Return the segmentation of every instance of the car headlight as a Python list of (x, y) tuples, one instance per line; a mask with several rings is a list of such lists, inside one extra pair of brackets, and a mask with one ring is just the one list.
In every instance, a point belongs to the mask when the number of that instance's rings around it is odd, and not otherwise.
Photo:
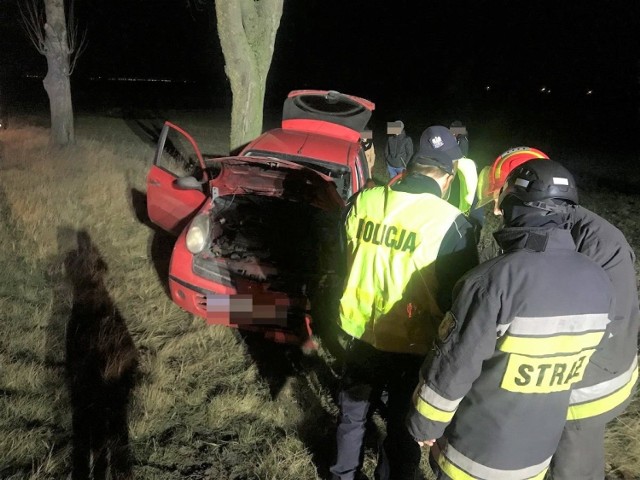
[(203, 251), (207, 244), (210, 227), (209, 214), (205, 214), (203, 215), (199, 215), (195, 217), (190, 226), (186, 236), (186, 245), (188, 250), (193, 254), (197, 254)]

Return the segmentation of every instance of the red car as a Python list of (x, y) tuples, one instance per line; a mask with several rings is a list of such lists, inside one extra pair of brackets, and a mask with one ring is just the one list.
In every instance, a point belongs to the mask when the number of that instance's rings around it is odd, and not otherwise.
[(312, 306), (320, 290), (339, 281), (336, 260), (340, 258), (338, 238), (341, 212), (346, 200), (364, 185), (369, 176), (360, 138), (375, 105), (367, 100), (330, 91), (292, 91), (284, 103), (282, 127), (266, 132), (245, 147), (238, 157), (204, 158), (192, 137), (178, 126), (166, 122), (162, 131), (154, 161), (147, 178), (147, 205), (149, 218), (160, 227), (177, 235), (169, 267), (169, 286), (173, 301), (189, 312), (203, 318), (209, 323), (260, 331), (273, 340), (289, 343), (303, 343), (309, 340)]

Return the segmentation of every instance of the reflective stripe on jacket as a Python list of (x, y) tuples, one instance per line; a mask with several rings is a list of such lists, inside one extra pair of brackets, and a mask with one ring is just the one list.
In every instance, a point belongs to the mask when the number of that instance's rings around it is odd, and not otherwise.
[[(589, 422), (603, 424), (609, 422), (624, 411), (636, 389), (638, 374), (637, 364), (638, 330), (640, 319), (634, 262), (636, 255), (620, 230), (601, 217), (582, 207), (576, 207), (572, 214), (573, 225), (571, 232), (579, 252), (587, 256), (604, 269), (612, 282), (615, 296), (614, 316), (601, 346), (592, 356), (584, 379), (577, 385), (571, 396), (571, 404), (567, 416), (567, 420), (579, 420), (582, 424)], [(573, 428), (577, 426), (575, 422), (569, 422), (568, 427)]]
[(442, 452), (438, 460), (440, 466), (452, 479), (517, 480), (543, 477), (562, 434), (572, 388), (583, 378), (590, 358), (598, 347), (612, 318), (612, 286), (605, 272), (591, 260), (575, 251), (575, 246), (568, 230), (509, 228), (496, 233), (496, 238), (506, 253), (473, 269), (455, 286), (453, 306), (440, 325), (436, 346), (423, 365), (421, 380), (414, 396), (415, 408), (408, 417), (408, 429), (417, 441), (445, 437), (440, 445)]
[(340, 320), (342, 329), (347, 333), (383, 351), (425, 354), (433, 340), (435, 329), (443, 314), (438, 304), (439, 287), (435, 263), (444, 238), (451, 229), (459, 230), (456, 224), (458, 218), (463, 218), (459, 211), (434, 194), (396, 191), (387, 186), (360, 191), (346, 218), (346, 231), (348, 274), (340, 304)]

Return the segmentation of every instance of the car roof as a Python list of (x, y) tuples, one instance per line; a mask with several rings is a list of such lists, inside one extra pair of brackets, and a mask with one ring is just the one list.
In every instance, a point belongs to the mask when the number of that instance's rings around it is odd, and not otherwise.
[(345, 166), (348, 166), (350, 153), (357, 143), (334, 137), (301, 131), (276, 128), (266, 132), (255, 140), (246, 148), (245, 152), (256, 150), (263, 152), (275, 152), (306, 157)]

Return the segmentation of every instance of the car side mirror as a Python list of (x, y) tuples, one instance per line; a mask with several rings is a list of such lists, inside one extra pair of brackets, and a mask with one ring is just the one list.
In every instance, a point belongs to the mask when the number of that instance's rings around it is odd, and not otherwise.
[(174, 185), (177, 189), (182, 190), (196, 190), (203, 191), (202, 183), (192, 176), (186, 176), (177, 179), (174, 181)]

